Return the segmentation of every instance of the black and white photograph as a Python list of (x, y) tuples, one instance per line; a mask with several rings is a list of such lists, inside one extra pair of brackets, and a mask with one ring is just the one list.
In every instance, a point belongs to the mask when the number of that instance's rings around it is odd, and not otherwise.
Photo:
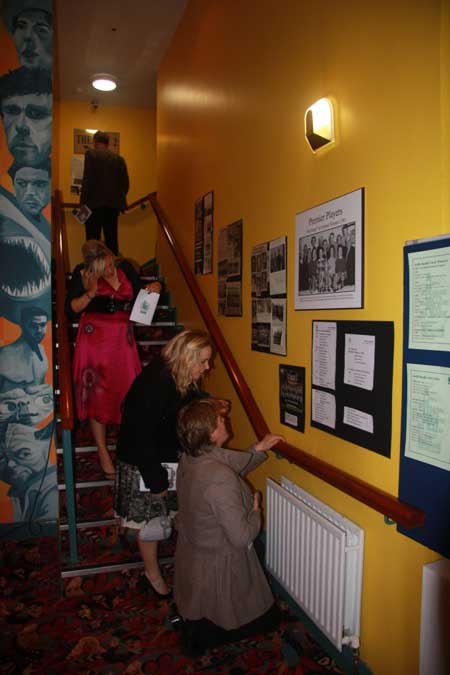
[(195, 229), (194, 230), (195, 235), (194, 242), (194, 270), (195, 274), (207, 274), (212, 273), (213, 233), (214, 195), (212, 190), (196, 200), (194, 210)]
[[(287, 290), (286, 277), (287, 267), (286, 263), (287, 245), (287, 238), (283, 237), (275, 240), (256, 245), (252, 248), (251, 259), (252, 326), (252, 349), (286, 356), (287, 351), (286, 342), (286, 321), (287, 317), (286, 306)], [(267, 340), (267, 327), (269, 327), (269, 340)]]
[(243, 222), (242, 219), (219, 230), (218, 245), (218, 311), (219, 315), (228, 316), (242, 316), (242, 234)]
[(295, 309), (322, 309), (359, 308), (363, 307), (363, 256), (364, 188), (352, 192), (296, 215), (295, 296)]
[(280, 410), (280, 422), (299, 431), (304, 432), (305, 415), (305, 368), (297, 366), (287, 365), (279, 365), (279, 388)]

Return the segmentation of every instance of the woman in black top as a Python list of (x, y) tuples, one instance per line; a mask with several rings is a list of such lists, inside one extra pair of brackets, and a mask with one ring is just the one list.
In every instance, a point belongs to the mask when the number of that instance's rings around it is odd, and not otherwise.
[[(176, 432), (176, 422), (178, 410), (194, 398), (203, 395), (199, 388), (202, 377), (209, 369), (212, 350), (210, 336), (202, 331), (186, 330), (176, 336), (163, 349), (160, 357), (154, 359), (135, 380), (125, 399), (117, 449), (117, 467), (114, 511), (120, 516), (123, 527), (138, 530), (153, 517), (161, 513), (162, 503), (167, 498), (168, 474), (162, 462), (177, 462), (180, 447)], [(168, 598), (169, 590), (158, 566), (156, 541), (143, 541), (138, 536), (138, 544), (144, 562), (146, 578), (157, 595)], [(150, 492), (140, 489), (140, 477)]]

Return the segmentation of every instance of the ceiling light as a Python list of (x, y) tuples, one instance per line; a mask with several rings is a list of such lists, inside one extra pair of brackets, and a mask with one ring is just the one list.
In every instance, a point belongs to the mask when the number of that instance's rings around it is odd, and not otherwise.
[(117, 86), (116, 78), (110, 75), (106, 74), (99, 74), (94, 76), (94, 78), (92, 82), (92, 86), (98, 90), (103, 91), (113, 91)]

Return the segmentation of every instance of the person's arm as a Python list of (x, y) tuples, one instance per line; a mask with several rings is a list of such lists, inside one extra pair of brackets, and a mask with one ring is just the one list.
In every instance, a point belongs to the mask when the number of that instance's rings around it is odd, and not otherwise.
[(89, 150), (85, 153), (84, 164), (84, 168), (82, 181), (82, 185), (80, 197), (80, 205), (85, 205), (89, 206), (91, 188), (92, 184), (93, 170), (93, 158), (92, 154)]
[(125, 194), (126, 196), (129, 190), (129, 177), (127, 167), (125, 160), (121, 157), (121, 185), (123, 192), (124, 196)]
[(205, 497), (230, 543), (237, 548), (250, 548), (261, 527), (261, 511), (255, 509), (253, 499), (249, 508), (243, 501), (239, 479), (230, 468), (223, 466), (217, 471), (213, 481), (205, 492)]
[(66, 299), (66, 310), (69, 314), (72, 313), (78, 314), (82, 312), (86, 309), (97, 293), (97, 279), (92, 275), (85, 275), (83, 266), (78, 266), (73, 273)]

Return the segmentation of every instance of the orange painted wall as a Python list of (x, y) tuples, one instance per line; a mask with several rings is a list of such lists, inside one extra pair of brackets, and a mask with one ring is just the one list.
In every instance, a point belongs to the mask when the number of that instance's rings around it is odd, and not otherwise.
[[(213, 188), (215, 200), (215, 255), (218, 229), (242, 217), (244, 221), (243, 318), (217, 318), (222, 330), (272, 431), (283, 433), (291, 443), (392, 494), (398, 495), (401, 407), (403, 245), (406, 240), (449, 232), (449, 5), (443, 0), (381, 0), (308, 3), (301, 0), (247, 0), (191, 0), (159, 72), (157, 132), (158, 166), (158, 196), (189, 259), (193, 262), (194, 200)], [(303, 471), (273, 457), (253, 477), (256, 486), (263, 489), (265, 477), (284, 474), (364, 528), (366, 534), (361, 637), (361, 656), (376, 674), (411, 675), (418, 672), (422, 565), (439, 556), (385, 525), (382, 516)], [(391, 459), (386, 458), (310, 427), (311, 327), (312, 319), (393, 320), (395, 331)], [(294, 312), (294, 214), (362, 186), (366, 188), (365, 229), (365, 309), (358, 310)], [(288, 235), (288, 356), (284, 359), (251, 351), (250, 252), (255, 244)], [(304, 435), (279, 424), (278, 365), (282, 362), (306, 367), (308, 395)], [(303, 118), (307, 106), (324, 95), (334, 98), (338, 138), (331, 150), (313, 155), (304, 138)], [(199, 324), (181, 277), (169, 280), (182, 321)], [(234, 397), (234, 445), (246, 446), (253, 438), (249, 424)], [(213, 274), (197, 278), (212, 308), (217, 307), (217, 269)], [(209, 384), (213, 393), (233, 397), (230, 384), (220, 365)], [(164, 241), (159, 242), (159, 253), (164, 271), (174, 266)]]

